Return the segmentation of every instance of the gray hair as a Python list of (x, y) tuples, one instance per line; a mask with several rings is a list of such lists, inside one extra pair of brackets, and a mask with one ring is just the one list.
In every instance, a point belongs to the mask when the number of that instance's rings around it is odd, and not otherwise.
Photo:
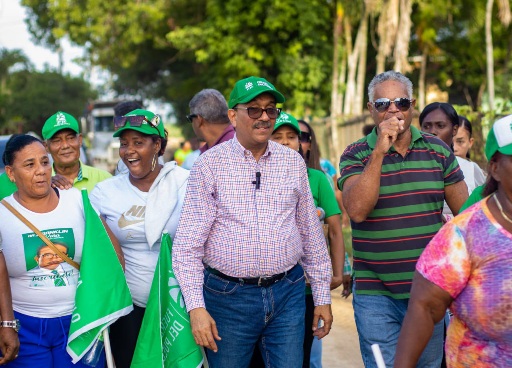
[(406, 87), (408, 95), (407, 97), (411, 100), (413, 93), (413, 85), (410, 79), (405, 76), (399, 72), (394, 71), (390, 70), (385, 72), (384, 72), (375, 76), (370, 83), (368, 87), (368, 93), (369, 101), (372, 102), (374, 101), (374, 97), (375, 91), (376, 86), (386, 81), (396, 81), (403, 84)]
[(230, 122), (227, 114), (228, 108), (227, 103), (223, 95), (218, 90), (212, 89), (203, 89), (194, 96), (189, 103), (190, 113), (199, 115), (209, 122), (212, 123), (226, 124)]

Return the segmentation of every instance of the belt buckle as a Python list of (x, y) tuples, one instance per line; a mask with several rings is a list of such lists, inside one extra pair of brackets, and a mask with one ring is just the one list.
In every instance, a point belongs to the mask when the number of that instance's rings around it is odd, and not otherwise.
[(272, 284), (272, 280), (274, 278), (271, 276), (260, 276), (258, 280), (258, 286), (260, 287), (264, 287), (268, 286)]

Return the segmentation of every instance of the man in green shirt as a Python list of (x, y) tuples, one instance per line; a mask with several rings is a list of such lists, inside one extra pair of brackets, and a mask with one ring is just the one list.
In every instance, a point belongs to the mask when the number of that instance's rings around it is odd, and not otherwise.
[(52, 183), (61, 189), (68, 189), (72, 187), (79, 189), (86, 188), (89, 193), (98, 182), (111, 177), (110, 173), (84, 164), (80, 162), (80, 148), (82, 144), (82, 136), (79, 132), (79, 125), (77, 120), (71, 115), (65, 112), (59, 111), (47, 119), (42, 129), (42, 135), (46, 149), (51, 154), (54, 161), (53, 165), (52, 176), (54, 176)]

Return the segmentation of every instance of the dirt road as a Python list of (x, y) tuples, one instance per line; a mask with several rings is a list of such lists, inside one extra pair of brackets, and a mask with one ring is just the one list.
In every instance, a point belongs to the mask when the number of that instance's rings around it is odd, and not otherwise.
[(340, 296), (341, 288), (332, 292), (332, 305), (334, 320), (333, 328), (328, 336), (324, 338), (323, 345), (322, 364), (324, 368), (364, 368), (360, 354), (358, 337), (354, 320), (352, 304), (352, 295), (348, 299), (344, 299)]

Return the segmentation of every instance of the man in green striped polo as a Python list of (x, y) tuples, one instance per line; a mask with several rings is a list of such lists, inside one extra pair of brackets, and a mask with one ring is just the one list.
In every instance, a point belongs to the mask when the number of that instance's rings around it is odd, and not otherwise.
[[(396, 344), (409, 299), (413, 275), (417, 260), (428, 243), (443, 224), (442, 210), (445, 199), (455, 216), (468, 196), (464, 178), (453, 153), (445, 143), (430, 134), (423, 133), (411, 125), (415, 101), (412, 97), (413, 85), (408, 78), (398, 72), (388, 71), (374, 77), (368, 88), (369, 101), (368, 107), (376, 126), (370, 134), (348, 146), (340, 159), (340, 178), (337, 185), (343, 192), (343, 203), (351, 220), (353, 241), (355, 281), (353, 306), (363, 360), (366, 367), (376, 367), (371, 348), (371, 344), (379, 344), (387, 367), (393, 366)], [(432, 339), (420, 359), (420, 367), (439, 367), (443, 356), (443, 321), (437, 324)]]

